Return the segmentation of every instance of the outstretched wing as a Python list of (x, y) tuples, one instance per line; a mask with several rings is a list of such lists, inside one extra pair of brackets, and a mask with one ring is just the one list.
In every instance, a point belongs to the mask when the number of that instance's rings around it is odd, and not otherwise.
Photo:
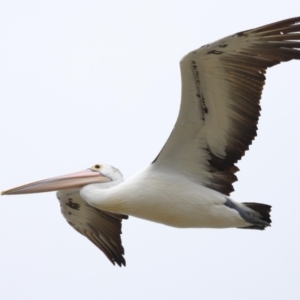
[(181, 106), (178, 118), (171, 135), (158, 156), (153, 162), (157, 168), (166, 168), (227, 195), (234, 190), (232, 184), (238, 178), (233, 174), (239, 169), (234, 165), (244, 154), (256, 135), (258, 121), (260, 114), (260, 100), (265, 80), (266, 69), (282, 62), (300, 58), (300, 16), (229, 36), (211, 44), (206, 45), (190, 53), (181, 60), (182, 94)]
[(119, 266), (126, 265), (124, 257), (124, 250), (121, 239), (121, 226), (122, 219), (127, 219), (128, 216), (106, 212), (97, 209), (89, 205), (83, 200), (78, 192), (69, 195), (63, 192), (57, 192), (57, 196), (59, 200), (62, 214), (70, 225), (81, 234), (85, 236), (101, 250), (113, 264), (117, 263)]

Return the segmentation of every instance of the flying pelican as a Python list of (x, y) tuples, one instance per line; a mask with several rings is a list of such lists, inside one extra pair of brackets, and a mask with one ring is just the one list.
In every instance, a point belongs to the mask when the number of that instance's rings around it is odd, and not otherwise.
[(68, 222), (79, 232), (84, 235), (100, 248), (112, 263), (125, 266), (124, 251), (121, 240), (121, 222), (129, 215), (175, 227), (184, 228), (190, 227), (199, 228), (236, 228), (264, 229), (271, 225), (270, 212), (272, 206), (258, 203), (237, 203), (228, 196), (234, 190), (232, 185), (237, 179), (235, 173), (239, 170), (235, 165), (242, 157), (255, 137), (260, 113), (260, 100), (265, 80), (266, 69), (282, 62), (300, 58), (300, 17), (296, 17), (232, 35), (193, 51), (186, 55), (181, 61), (182, 95), (181, 106), (178, 118), (172, 133), (159, 154), (150, 165), (127, 181), (123, 181), (123, 177), (119, 170), (109, 165), (97, 164), (87, 170), (72, 174), (39, 181), (1, 192), (5, 195), (58, 191), (57, 196), (60, 202), (62, 213)]

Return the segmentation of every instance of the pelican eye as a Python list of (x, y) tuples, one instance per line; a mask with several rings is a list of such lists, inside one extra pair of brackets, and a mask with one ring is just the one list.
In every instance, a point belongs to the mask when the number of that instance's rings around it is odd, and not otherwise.
[(91, 168), (95, 170), (100, 170), (102, 167), (102, 165), (96, 164), (98, 165), (95, 165)]

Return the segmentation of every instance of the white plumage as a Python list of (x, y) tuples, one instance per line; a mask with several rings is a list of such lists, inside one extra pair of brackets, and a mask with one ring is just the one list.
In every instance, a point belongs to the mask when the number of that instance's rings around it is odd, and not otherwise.
[(191, 52), (181, 60), (182, 96), (180, 112), (173, 131), (163, 148), (152, 164), (130, 179), (125, 181), (117, 169), (108, 165), (96, 165), (86, 171), (41, 181), (12, 189), (1, 193), (8, 195), (58, 190), (57, 195), (61, 204), (63, 215), (74, 228), (87, 237), (104, 252), (111, 262), (120, 265), (125, 265), (124, 252), (121, 241), (121, 221), (129, 215), (175, 227), (198, 227), (225, 228), (232, 227), (258, 229), (263, 229), (271, 224), (269, 205), (256, 203), (237, 203), (228, 197), (233, 190), (232, 184), (238, 179), (235, 174), (239, 169), (234, 165), (244, 154), (255, 137), (260, 113), (260, 100), (265, 78), (266, 69), (282, 62), (300, 58), (300, 16), (232, 35)]

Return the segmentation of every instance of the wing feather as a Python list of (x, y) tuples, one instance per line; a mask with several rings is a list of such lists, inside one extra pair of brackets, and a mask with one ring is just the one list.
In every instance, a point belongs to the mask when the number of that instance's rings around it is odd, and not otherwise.
[(166, 168), (211, 188), (228, 195), (233, 191), (232, 183), (238, 180), (235, 174), (238, 169), (235, 164), (245, 154), (256, 135), (258, 121), (260, 114), (260, 100), (265, 80), (266, 69), (280, 63), (294, 59), (300, 59), (300, 17), (296, 17), (232, 35), (191, 52), (181, 60), (182, 98), (179, 115), (174, 129), (165, 145), (153, 163), (159, 168)]
[(121, 223), (123, 219), (127, 219), (128, 216), (102, 211), (89, 205), (83, 200), (78, 192), (76, 192), (71, 195), (67, 195), (63, 192), (58, 192), (57, 194), (61, 207), (61, 212), (69, 224), (77, 231), (88, 238), (88, 239), (102, 251), (113, 264), (117, 263), (119, 266), (126, 265), (126, 262), (123, 256), (124, 254), (124, 250), (121, 239)]

